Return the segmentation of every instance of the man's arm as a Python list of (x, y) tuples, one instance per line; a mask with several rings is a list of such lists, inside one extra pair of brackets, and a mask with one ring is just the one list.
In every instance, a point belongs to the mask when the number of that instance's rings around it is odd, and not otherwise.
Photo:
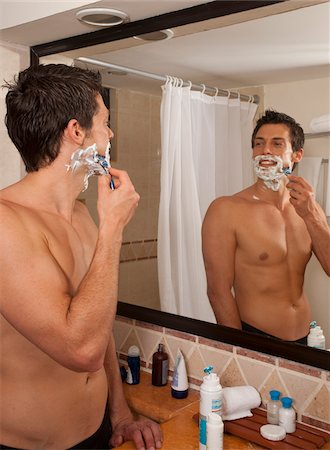
[(222, 197), (214, 201), (209, 207), (204, 219), (202, 229), (202, 243), (203, 255), (207, 279), (207, 288), (208, 296), (218, 324), (241, 329), (241, 321), (235, 298), (232, 293), (235, 265), (235, 254), (237, 245), (231, 211), (231, 203), (228, 198)]
[(39, 230), (34, 230), (30, 220), (21, 217), (14, 208), (7, 204), (2, 204), (0, 213), (1, 217), (0, 225), (1, 241), (0, 260), (1, 270), (1, 313), (10, 324), (20, 333), (61, 365), (75, 371), (97, 371), (102, 367), (116, 310), (117, 298), (119, 256), (123, 229), (132, 216), (139, 198), (126, 173), (112, 169), (113, 175), (119, 177), (120, 186), (112, 192), (109, 187), (109, 176), (99, 177), (99, 189), (98, 208), (100, 220), (99, 234), (94, 256), (87, 272), (75, 293), (70, 279), (60, 266), (51, 251), (47, 237)]
[(289, 175), (289, 182), (286, 187), (290, 190), (290, 201), (297, 213), (304, 221), (311, 238), (313, 251), (318, 259), (322, 267), (329, 277), (330, 275), (330, 228), (327, 222), (326, 217), (320, 205), (316, 202), (312, 187), (307, 181), (300, 177)]
[(118, 362), (115, 349), (115, 345), (112, 333), (107, 350), (104, 364), (108, 380), (109, 392), (109, 403), (110, 417), (112, 428), (112, 436), (110, 442), (112, 446), (117, 447), (126, 441), (133, 440), (137, 449), (150, 449), (161, 448), (163, 439), (161, 430), (159, 425), (151, 420), (145, 419), (135, 420), (125, 400)]

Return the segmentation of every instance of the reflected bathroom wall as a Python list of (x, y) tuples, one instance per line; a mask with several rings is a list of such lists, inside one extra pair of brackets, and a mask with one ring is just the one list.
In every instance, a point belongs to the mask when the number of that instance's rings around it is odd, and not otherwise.
[[(265, 108), (271, 107), (284, 112), (293, 117), (300, 123), (307, 135), (305, 141), (304, 152), (304, 156), (313, 157), (322, 157), (321, 172), (320, 180), (322, 183), (322, 192), (317, 192), (317, 199), (323, 208), (325, 208), (325, 190), (330, 190), (330, 184), (327, 178), (328, 167), (330, 156), (330, 134), (321, 137), (310, 135), (310, 123), (313, 118), (330, 113), (329, 105), (330, 91), (330, 77), (326, 78), (319, 78), (283, 83), (265, 85), (265, 94), (264, 98)], [(326, 347), (330, 348), (330, 279), (324, 272), (314, 254), (306, 268), (304, 288), (311, 305), (312, 313), (312, 319), (317, 321), (323, 329), (326, 339)], [(330, 225), (330, 217), (328, 217), (328, 222)]]
[[(160, 106), (161, 96), (121, 89), (111, 89), (110, 100), (110, 123), (115, 134), (113, 166), (127, 171), (140, 197), (139, 205), (133, 218), (124, 231), (124, 235), (120, 261), (119, 292), (119, 300), (129, 303), (148, 307), (154, 309), (160, 310), (158, 286), (157, 257), (157, 238), (158, 212), (160, 192)], [(92, 179), (88, 190), (80, 195), (91, 212), (97, 224), (96, 198), (97, 190), (96, 180)]]

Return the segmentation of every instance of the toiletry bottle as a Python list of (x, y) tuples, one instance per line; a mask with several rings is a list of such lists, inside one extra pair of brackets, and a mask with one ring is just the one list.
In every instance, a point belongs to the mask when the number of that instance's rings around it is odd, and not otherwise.
[(285, 429), (286, 433), (292, 433), (295, 431), (296, 427), (296, 414), (293, 408), (292, 407), (292, 399), (289, 397), (284, 397), (281, 399), (282, 405), (282, 406), (279, 411), (279, 425)]
[(270, 401), (268, 401), (267, 406), (267, 421), (269, 424), (278, 425), (279, 423), (279, 410), (281, 406), (281, 402), (279, 400), (280, 396), (280, 392), (276, 390), (271, 390), (269, 394), (270, 394)]
[(180, 399), (186, 398), (188, 395), (188, 379), (187, 374), (186, 367), (183, 355), (180, 349), (178, 349), (177, 352), (176, 360), (173, 375), (173, 379), (171, 385), (171, 391), (172, 397)]
[(140, 380), (140, 352), (138, 347), (134, 345), (128, 348), (128, 366), (126, 382), (129, 384), (139, 384)]
[(210, 413), (207, 418), (207, 429), (206, 433), (207, 435), (207, 439), (206, 450), (223, 450), (223, 443), (224, 425), (221, 416), (215, 413)]
[(168, 354), (164, 350), (164, 345), (159, 343), (158, 351), (153, 354), (152, 365), (152, 384), (156, 386), (163, 386), (167, 384), (168, 372)]
[(199, 428), (199, 450), (206, 450), (207, 440), (207, 418), (210, 413), (215, 413), (221, 416), (222, 404), (222, 388), (219, 382), (219, 378), (216, 373), (212, 373), (213, 366), (209, 366), (204, 369), (204, 372), (208, 374), (203, 377), (203, 382), (200, 388), (200, 405)]
[(310, 324), (310, 331), (307, 337), (307, 345), (311, 347), (322, 349), (325, 349), (325, 337), (323, 333), (323, 331), (321, 327), (317, 325), (316, 321), (312, 321)]

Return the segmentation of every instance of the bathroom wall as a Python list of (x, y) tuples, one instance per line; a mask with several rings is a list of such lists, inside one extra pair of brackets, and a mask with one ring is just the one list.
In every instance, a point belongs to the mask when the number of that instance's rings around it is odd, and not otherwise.
[[(313, 118), (330, 113), (330, 78), (313, 79), (295, 82), (265, 85), (264, 95), (265, 108), (270, 107), (294, 117), (301, 125), (306, 133), (310, 132), (310, 123)], [(314, 254), (307, 267), (305, 278), (305, 290), (310, 301), (312, 309), (313, 319), (317, 321), (323, 328), (326, 339), (326, 345), (330, 348), (330, 279), (324, 272)], [(321, 165), (321, 169), (326, 173), (328, 166), (330, 157), (330, 136), (318, 138), (307, 138), (305, 142), (305, 156), (320, 156), (329, 161)], [(328, 180), (327, 189), (330, 190), (330, 180)], [(330, 217), (328, 217), (328, 222), (330, 225)]]
[[(139, 205), (133, 218), (125, 229), (121, 254), (119, 285), (119, 300), (160, 310), (158, 286), (157, 259), (157, 234), (160, 185), (160, 96), (131, 91), (122, 89), (111, 90), (110, 101), (110, 122), (115, 135), (111, 152), (113, 166), (127, 171), (140, 197)], [(90, 210), (97, 224), (96, 197), (97, 186), (95, 179), (91, 179), (89, 189), (80, 195)]]
[[(0, 161), (0, 189), (1, 189), (19, 180), (25, 172), (24, 166), (21, 162), (20, 156), (16, 148), (10, 139), (8, 135), (6, 127), (4, 123), (4, 119), (6, 111), (5, 98), (8, 89), (0, 89), (1, 104), (0, 105), (0, 140), (1, 144)], [(7, 81), (12, 81), (15, 74), (29, 66), (29, 49), (26, 47), (0, 42), (0, 61), (5, 62), (0, 65), (0, 85), (3, 85)]]
[(177, 350), (179, 347), (185, 357), (190, 387), (198, 390), (202, 380), (204, 367), (211, 364), (218, 375), (223, 387), (250, 385), (258, 390), (262, 399), (262, 407), (266, 407), (270, 389), (277, 389), (284, 395), (288, 395), (294, 399), (294, 407), (297, 412), (298, 421), (330, 432), (330, 372), (297, 363), (280, 358), (211, 340), (196, 336), (188, 333), (184, 333), (134, 320), (117, 316), (114, 326), (115, 341), (120, 363), (126, 366), (128, 348), (132, 345), (137, 345), (141, 352), (141, 369), (151, 374), (152, 368), (152, 355), (156, 350), (159, 343), (163, 343), (169, 356), (170, 364), (170, 376), (173, 370)]

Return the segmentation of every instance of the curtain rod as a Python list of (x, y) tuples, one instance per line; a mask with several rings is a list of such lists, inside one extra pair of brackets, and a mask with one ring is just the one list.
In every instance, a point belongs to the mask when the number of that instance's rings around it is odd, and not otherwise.
[[(121, 71), (126, 72), (131, 74), (165, 82), (167, 81), (168, 77), (147, 72), (142, 71), (135, 69), (106, 62), (98, 60), (85, 57), (79, 57), (75, 59), (78, 61), (98, 66)], [(229, 90), (219, 89), (215, 87), (206, 86), (203, 84), (194, 84), (190, 82), (184, 81), (183, 85), (188, 87), (191, 83), (191, 88), (206, 91), (204, 90), (212, 91), (216, 93), (216, 95), (228, 96), (232, 96), (235, 98), (239, 98), (245, 101), (252, 101), (257, 104), (259, 103), (259, 95), (248, 96), (250, 95), (241, 94)]]

